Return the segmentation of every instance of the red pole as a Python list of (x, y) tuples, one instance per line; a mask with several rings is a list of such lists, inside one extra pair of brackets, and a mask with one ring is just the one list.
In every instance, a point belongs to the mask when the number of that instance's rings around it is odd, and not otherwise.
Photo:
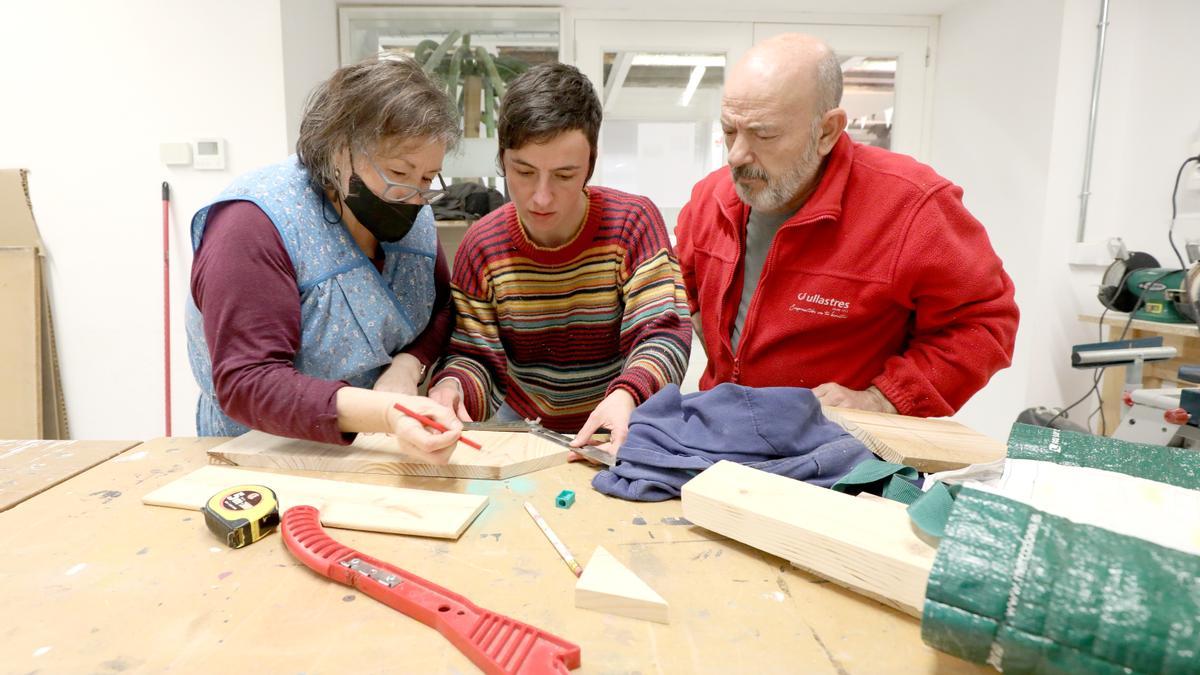
[(165, 435), (169, 437), (172, 435), (171, 414), (171, 362), (170, 339), (170, 289), (169, 266), (169, 212), (170, 194), (168, 182), (163, 181), (162, 186), (162, 234), (163, 256), (164, 352), (164, 392), (165, 406), (164, 413)]

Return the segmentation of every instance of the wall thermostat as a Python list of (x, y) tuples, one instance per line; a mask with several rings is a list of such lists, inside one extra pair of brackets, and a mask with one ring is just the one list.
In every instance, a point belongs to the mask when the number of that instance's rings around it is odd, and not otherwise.
[(224, 139), (205, 138), (195, 140), (195, 151), (193, 155), (193, 168), (200, 170), (224, 170), (226, 166), (226, 145)]

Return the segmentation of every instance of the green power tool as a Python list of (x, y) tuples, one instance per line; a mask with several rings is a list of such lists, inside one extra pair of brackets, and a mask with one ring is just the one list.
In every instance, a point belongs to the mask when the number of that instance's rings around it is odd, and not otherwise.
[(1200, 315), (1200, 265), (1192, 265), (1189, 269), (1163, 268), (1152, 255), (1141, 252), (1125, 252), (1122, 244), (1121, 253), (1106, 270), (1098, 295), (1100, 302), (1110, 310), (1127, 313), (1132, 312), (1135, 319), (1167, 323), (1196, 323)]

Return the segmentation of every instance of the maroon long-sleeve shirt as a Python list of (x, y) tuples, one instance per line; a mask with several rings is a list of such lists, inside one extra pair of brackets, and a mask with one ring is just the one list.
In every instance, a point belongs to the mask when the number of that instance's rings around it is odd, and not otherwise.
[[(311, 377), (298, 372), (293, 364), (301, 343), (301, 308), (295, 269), (276, 228), (264, 212), (251, 202), (235, 201), (216, 206), (210, 211), (201, 245), (194, 259), (191, 280), (192, 295), (203, 317), (205, 338), (212, 360), (213, 383), (219, 405), (229, 417), (247, 426), (274, 434), (331, 443), (348, 444), (354, 435), (341, 433), (337, 425), (336, 392), (349, 383)], [(426, 328), (404, 351), (428, 366), (443, 353), (453, 326), (453, 310), (449, 298), (449, 269), (440, 244), (435, 266), (436, 297), (433, 314)], [(385, 259), (380, 254), (371, 261), (381, 270)]]

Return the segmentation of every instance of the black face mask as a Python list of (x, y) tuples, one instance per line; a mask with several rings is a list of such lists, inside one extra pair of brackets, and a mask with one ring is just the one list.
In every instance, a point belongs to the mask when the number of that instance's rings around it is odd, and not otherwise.
[(423, 205), (417, 204), (388, 202), (375, 195), (365, 184), (356, 173), (351, 173), (348, 192), (343, 201), (358, 221), (380, 242), (395, 242), (405, 237), (411, 229)]

